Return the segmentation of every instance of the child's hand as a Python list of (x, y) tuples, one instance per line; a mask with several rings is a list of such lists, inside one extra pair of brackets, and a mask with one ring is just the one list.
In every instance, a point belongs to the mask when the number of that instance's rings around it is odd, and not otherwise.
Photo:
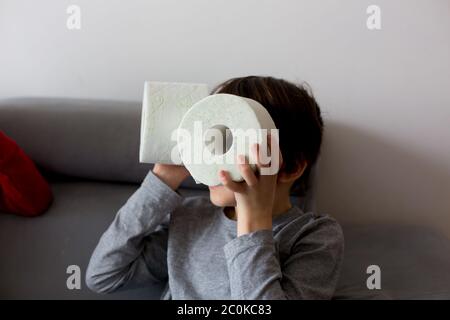
[(171, 189), (176, 190), (185, 179), (190, 175), (187, 169), (183, 166), (164, 164), (155, 164), (153, 168), (153, 173), (161, 180), (168, 185)]
[[(244, 179), (244, 182), (233, 182), (228, 172), (223, 170), (219, 172), (219, 178), (224, 186), (234, 192), (236, 201), (237, 231), (238, 236), (260, 230), (272, 230), (272, 216), (275, 196), (275, 192), (277, 187), (277, 175), (279, 167), (275, 170), (276, 174), (272, 175), (255, 175), (249, 164), (248, 160), (243, 156), (238, 156), (238, 167), (240, 172)], [(259, 145), (255, 144), (252, 148), (252, 152), (259, 172), (262, 167), (268, 167), (271, 163), (262, 166), (259, 155)], [(279, 153), (280, 161), (280, 167), (282, 162), (281, 153)], [(270, 149), (270, 139), (268, 139), (268, 145)], [(275, 150), (279, 150), (279, 148), (271, 148)]]

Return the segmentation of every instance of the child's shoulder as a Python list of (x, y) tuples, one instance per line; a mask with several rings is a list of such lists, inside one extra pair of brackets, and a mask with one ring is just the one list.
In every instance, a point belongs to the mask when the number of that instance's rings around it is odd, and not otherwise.
[(308, 212), (306, 213), (307, 221), (305, 227), (311, 230), (329, 230), (336, 233), (341, 234), (342, 234), (342, 229), (340, 225), (337, 220), (328, 214), (321, 214), (313, 212)]
[(321, 235), (328, 238), (340, 239), (343, 238), (343, 232), (341, 227), (338, 221), (334, 218), (328, 214), (323, 214), (312, 212), (308, 212), (307, 215), (308, 219), (305, 225), (305, 231), (313, 232), (320, 236)]
[(326, 228), (331, 228), (341, 230), (340, 226), (336, 219), (331, 216), (327, 214), (321, 214), (311, 211), (304, 211), (297, 206), (293, 206), (289, 211), (274, 220), (279, 222), (279, 224), (285, 224), (292, 225), (295, 229), (304, 231), (308, 230)]
[(329, 244), (333, 243), (340, 246), (344, 243), (343, 231), (338, 221), (328, 214), (321, 214), (313, 212), (303, 212), (300, 208), (295, 208), (295, 212), (283, 225), (280, 229), (283, 233), (283, 237), (284, 239), (288, 238), (291, 245), (296, 245), (300, 243), (306, 243), (316, 242), (324, 244)]

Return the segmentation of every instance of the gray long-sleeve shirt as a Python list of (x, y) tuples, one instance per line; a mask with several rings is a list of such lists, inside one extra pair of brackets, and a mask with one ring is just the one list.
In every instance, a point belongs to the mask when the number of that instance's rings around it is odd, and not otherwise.
[(139, 188), (119, 211), (111, 225), (102, 236), (90, 260), (86, 277), (87, 286), (96, 292), (107, 293), (126, 287), (144, 286), (152, 282), (165, 281), (167, 286), (162, 298), (185, 299), (327, 299), (332, 297), (338, 280), (343, 254), (343, 235), (339, 225), (333, 218), (303, 212), (297, 206), (274, 218), (272, 230), (262, 230), (237, 237), (236, 222), (225, 216), (223, 208), (215, 207), (207, 198), (195, 197), (184, 199), (150, 172)]

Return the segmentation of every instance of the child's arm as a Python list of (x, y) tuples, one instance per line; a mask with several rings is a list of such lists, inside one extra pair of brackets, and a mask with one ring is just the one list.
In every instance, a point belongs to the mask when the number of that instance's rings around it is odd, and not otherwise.
[(224, 248), (230, 281), (231, 294), (233, 299), (332, 299), (336, 287), (343, 257), (343, 237), (341, 229), (335, 221), (327, 217), (321, 217), (310, 222), (306, 230), (298, 230), (307, 235), (295, 242), (289, 255), (285, 257), (280, 257), (282, 265), (280, 265), (276, 242), (273, 237), (271, 230), (261, 230), (243, 235), (229, 242)]
[(91, 258), (86, 275), (86, 282), (89, 288), (96, 292), (105, 293), (112, 292), (124, 286), (131, 287), (139, 286), (150, 282), (163, 281), (167, 280), (167, 246), (168, 232), (167, 227), (168, 215), (180, 204), (182, 199), (171, 187), (176, 189), (183, 179), (179, 178), (171, 181), (157, 176), (150, 172), (144, 180), (140, 188), (129, 198), (124, 206), (120, 209), (111, 225), (102, 236)]
[[(277, 174), (256, 176), (252, 170), (247, 159), (239, 156), (238, 163), (239, 170), (245, 181), (241, 183), (233, 182), (228, 172), (220, 171), (219, 176), (223, 185), (234, 192), (236, 200), (237, 230), (238, 237), (225, 245), (224, 250), (227, 262), (232, 299), (330, 299), (334, 292), (338, 278), (343, 255), (343, 238), (340, 226), (332, 218), (323, 217), (312, 220), (307, 227), (299, 226), (299, 230), (292, 235), (292, 248), (288, 257), (279, 257), (276, 242), (273, 237), (272, 226), (272, 218), (275, 195), (277, 190), (278, 178)], [(259, 146), (255, 145), (252, 151), (260, 170), (262, 166), (259, 157)], [(283, 157), (279, 152), (280, 165)], [(276, 153), (277, 148), (272, 148)]]

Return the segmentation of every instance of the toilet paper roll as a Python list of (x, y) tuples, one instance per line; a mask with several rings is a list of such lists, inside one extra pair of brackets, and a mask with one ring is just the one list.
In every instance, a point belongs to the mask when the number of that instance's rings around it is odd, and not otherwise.
[[(275, 129), (275, 125), (267, 110), (261, 104), (254, 100), (229, 94), (215, 94), (204, 98), (192, 106), (184, 116), (180, 123), (177, 135), (178, 149), (183, 163), (195, 180), (210, 186), (221, 184), (218, 175), (219, 170), (227, 170), (234, 181), (243, 181), (235, 162), (238, 153), (250, 157), (250, 144), (266, 142), (267, 133), (259, 129)], [(223, 138), (228, 137), (225, 143), (217, 138), (217, 133), (221, 133)]]
[(174, 163), (171, 154), (172, 150), (176, 147), (176, 139), (172, 139), (172, 134), (178, 127), (181, 120), (184, 115), (192, 106), (196, 102), (209, 95), (209, 90), (207, 84), (179, 83), (155, 82), (147, 81), (144, 85), (144, 90), (141, 121), (140, 152), (139, 157), (139, 162), (150, 163), (165, 163), (170, 164)]

